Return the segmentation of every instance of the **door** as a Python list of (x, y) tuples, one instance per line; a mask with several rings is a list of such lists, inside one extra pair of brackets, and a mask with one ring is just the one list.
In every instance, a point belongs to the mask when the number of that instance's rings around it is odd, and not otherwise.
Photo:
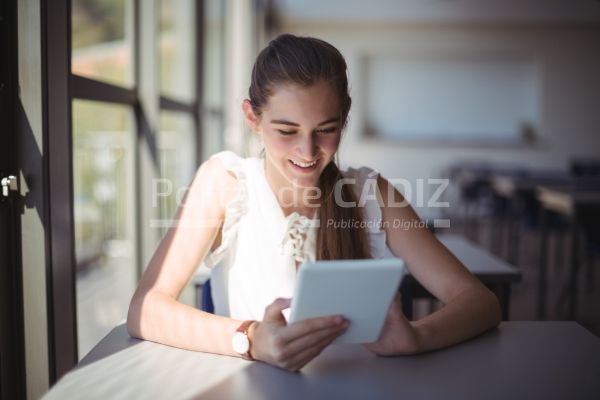
[[(23, 326), (21, 294), (21, 280), (19, 264), (17, 257), (20, 247), (17, 212), (18, 202), (17, 192), (10, 190), (9, 182), (5, 180), (7, 193), (0, 192), (0, 399), (24, 398), (25, 388), (23, 350)], [(0, 52), (3, 56), (0, 66), (0, 141), (0, 180), (16, 175), (15, 140), (16, 68), (16, 14), (14, 1), (0, 2)]]

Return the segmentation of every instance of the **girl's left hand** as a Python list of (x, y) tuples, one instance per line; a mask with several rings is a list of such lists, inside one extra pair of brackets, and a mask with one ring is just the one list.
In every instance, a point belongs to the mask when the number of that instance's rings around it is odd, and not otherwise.
[(414, 354), (419, 352), (419, 343), (416, 329), (405, 316), (402, 311), (400, 294), (398, 292), (390, 306), (382, 331), (378, 340), (373, 343), (364, 344), (365, 347), (377, 355), (387, 356), (409, 354)]

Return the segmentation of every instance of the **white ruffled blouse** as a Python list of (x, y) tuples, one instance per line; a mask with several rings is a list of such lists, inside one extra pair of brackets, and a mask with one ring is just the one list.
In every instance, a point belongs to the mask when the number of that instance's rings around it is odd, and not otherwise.
[[(306, 261), (314, 261), (316, 252), (316, 237), (318, 222), (296, 212), (285, 216), (265, 177), (263, 158), (242, 158), (229, 150), (212, 155), (221, 160), (227, 170), (233, 173), (241, 184), (239, 196), (227, 206), (223, 225), (220, 246), (205, 256), (204, 265), (211, 268), (211, 289), (216, 314), (242, 320), (262, 320), (265, 308), (278, 297), (292, 297), (296, 278), (296, 265)], [(345, 178), (354, 178), (358, 183), (356, 187), (365, 189), (357, 193), (358, 197), (364, 196), (365, 214), (372, 258), (387, 258), (394, 257), (386, 244), (385, 232), (381, 228), (381, 212), (374, 194), (365, 183), (373, 178), (376, 183), (377, 173), (369, 168), (364, 167), (359, 169), (350, 169), (341, 172)]]

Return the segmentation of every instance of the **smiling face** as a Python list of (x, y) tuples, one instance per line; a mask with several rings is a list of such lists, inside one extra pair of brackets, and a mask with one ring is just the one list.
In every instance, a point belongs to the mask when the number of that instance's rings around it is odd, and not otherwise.
[(339, 100), (329, 83), (320, 81), (308, 87), (302, 87), (295, 85), (280, 85), (275, 88), (260, 116), (255, 115), (248, 101), (244, 101), (243, 107), (246, 118), (253, 131), (261, 136), (264, 144), (266, 160), (265, 165), (267, 178), (273, 189), (280, 189), (291, 185), (297, 189), (317, 187), (321, 173), (332, 160), (339, 146), (343, 124), (341, 117), (341, 108)]

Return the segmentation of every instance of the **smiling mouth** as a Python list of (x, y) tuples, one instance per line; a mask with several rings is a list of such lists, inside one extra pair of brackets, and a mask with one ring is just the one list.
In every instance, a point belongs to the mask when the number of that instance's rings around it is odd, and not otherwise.
[(317, 164), (319, 160), (318, 159), (308, 163), (293, 160), (289, 159), (290, 163), (297, 168), (306, 171), (314, 169), (314, 168)]

